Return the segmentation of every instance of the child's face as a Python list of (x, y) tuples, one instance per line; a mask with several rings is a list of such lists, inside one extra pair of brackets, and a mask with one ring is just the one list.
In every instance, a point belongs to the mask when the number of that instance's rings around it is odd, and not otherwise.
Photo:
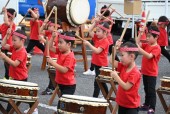
[(60, 38), (59, 37), (58, 46), (59, 50), (62, 54), (63, 53), (69, 50), (70, 48), (70, 44), (65, 41), (64, 39)]
[(12, 40), (14, 48), (16, 49), (20, 48), (23, 44), (23, 40), (18, 37), (14, 35), (13, 34)]
[(120, 60), (121, 61), (123, 65), (127, 66), (131, 63), (134, 58), (133, 59), (132, 54), (130, 54), (127, 52), (122, 51), (121, 53), (120, 51), (120, 57), (121, 55)]
[(105, 37), (105, 33), (101, 28), (97, 27), (96, 30), (96, 34), (99, 39), (101, 39)]
[(150, 33), (148, 33), (147, 36), (147, 40), (150, 45), (155, 44), (153, 43), (157, 42), (157, 38), (154, 38), (152, 34)]
[(49, 32), (50, 31), (54, 31), (55, 27), (56, 26), (50, 25), (48, 27)]

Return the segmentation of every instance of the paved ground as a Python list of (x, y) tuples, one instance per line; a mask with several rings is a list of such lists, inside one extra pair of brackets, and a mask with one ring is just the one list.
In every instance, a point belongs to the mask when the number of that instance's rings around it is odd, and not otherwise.
[[(32, 58), (32, 67), (29, 73), (29, 76), (28, 81), (31, 82), (36, 83), (38, 84), (40, 89), (38, 92), (39, 99), (40, 103), (38, 107), (39, 113), (40, 114), (53, 114), (54, 112), (57, 108), (57, 103), (58, 99), (57, 96), (55, 100), (52, 105), (53, 106), (49, 106), (47, 105), (49, 100), (51, 96), (49, 95), (40, 95), (41, 92), (47, 87), (48, 83), (48, 75), (46, 69), (45, 71), (41, 71), (40, 68), (42, 60), (42, 55), (33, 55)], [(88, 96), (92, 96), (93, 90), (93, 88), (94, 76), (86, 76), (82, 75), (83, 71), (84, 71), (83, 67), (83, 63), (78, 62), (76, 68), (76, 72), (77, 86), (75, 94), (78, 95)], [(170, 76), (170, 64), (166, 58), (162, 56), (159, 65), (159, 75), (157, 81), (157, 88), (160, 87), (160, 78), (163, 76)], [(157, 98), (156, 113), (154, 114), (163, 114), (165, 113), (158, 97)], [(3, 78), (4, 72), (3, 62), (4, 61), (0, 60), (0, 78)], [(141, 82), (141, 86), (139, 91), (140, 91), (141, 99), (142, 103), (141, 101), (142, 104), (144, 100), (144, 93), (142, 81)], [(28, 106), (27, 104), (22, 104), (21, 103), (20, 108), (22, 112), (29, 107)], [(139, 56), (136, 61), (137, 64), (140, 65), (141, 57), (142, 56)], [(166, 96), (165, 97), (166, 101), (170, 104), (170, 97)], [(89, 55), (88, 55), (89, 65), (90, 63), (91, 56)], [(141, 112), (138, 114), (146, 114), (146, 112)], [(6, 104), (0, 101), (3, 105), (4, 106), (6, 106)], [(111, 111), (107, 110), (107, 114), (110, 114), (110, 112)], [(77, 58), (79, 57), (77, 56), (76, 56)]]

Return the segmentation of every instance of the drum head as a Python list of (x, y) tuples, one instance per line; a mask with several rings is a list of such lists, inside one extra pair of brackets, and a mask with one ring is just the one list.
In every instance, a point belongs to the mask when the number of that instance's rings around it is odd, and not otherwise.
[(67, 17), (70, 23), (71, 24), (75, 26), (78, 25), (82, 24), (86, 22), (89, 16), (90, 10), (90, 6), (88, 0), (71, 0), (71, 2), (68, 2), (67, 7)]
[(62, 98), (66, 98), (80, 101), (87, 101), (99, 103), (106, 103), (108, 102), (104, 99), (96, 98), (84, 96), (72, 95), (62, 95)]

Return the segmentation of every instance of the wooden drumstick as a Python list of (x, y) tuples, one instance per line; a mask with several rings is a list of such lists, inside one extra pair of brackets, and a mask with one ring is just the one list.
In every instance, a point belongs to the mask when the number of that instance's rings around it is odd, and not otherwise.
[(82, 41), (84, 41), (84, 39), (80, 37), (80, 36), (76, 34), (75, 36), (81, 40)]
[(48, 19), (48, 21), (53, 12), (56, 8), (56, 6), (54, 6), (46, 19)]
[(29, 12), (27, 10), (27, 12), (19, 23), (19, 26), (28, 14)]
[(112, 46), (112, 71), (115, 71), (115, 65), (114, 67), (116, 53), (116, 49), (115, 46)]
[[(113, 20), (110, 19), (104, 16), (101, 17), (103, 17), (112, 23), (114, 23)], [(96, 14), (99, 16), (100, 16), (98, 13)]]
[[(10, 1), (11, 0), (8, 0), (5, 5), (4, 7), (6, 8)], [(3, 12), (2, 10), (0, 14), (4, 13)]]
[[(10, 25), (10, 29), (12, 33), (12, 28), (14, 19), (16, 14), (16, 12), (14, 12), (13, 17), (11, 22), (12, 22)], [(10, 37), (6, 38), (9, 39), (9, 38)]]
[(130, 20), (130, 18), (128, 18), (128, 19), (125, 26), (120, 38), (118, 39), (121, 41), (122, 41), (125, 33), (129, 24)]
[(137, 25), (135, 23), (135, 40), (137, 37)]
[(111, 11), (114, 12), (121, 16), (122, 18), (126, 18), (123, 16), (113, 8), (111, 7), (109, 7), (113, 10)]
[(57, 30), (57, 7), (55, 7), (55, 30)]

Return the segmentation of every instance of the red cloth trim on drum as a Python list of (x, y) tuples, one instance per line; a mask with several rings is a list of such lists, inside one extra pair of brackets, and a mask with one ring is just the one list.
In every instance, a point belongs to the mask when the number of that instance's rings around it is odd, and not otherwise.
[(17, 32), (13, 32), (12, 35), (15, 35), (24, 39), (27, 39), (27, 36), (24, 35)]
[(96, 26), (108, 32), (110, 32), (110, 29), (106, 28), (99, 24), (96, 24)]
[(75, 37), (68, 36), (60, 34), (59, 33), (59, 38), (61, 38), (67, 40), (75, 40)]
[(123, 47), (118, 50), (123, 51), (127, 51), (125, 52), (132, 51), (138, 51), (138, 48), (133, 48), (127, 47)]
[(13, 18), (16, 17), (11, 14), (11, 13), (7, 12), (7, 15)]

